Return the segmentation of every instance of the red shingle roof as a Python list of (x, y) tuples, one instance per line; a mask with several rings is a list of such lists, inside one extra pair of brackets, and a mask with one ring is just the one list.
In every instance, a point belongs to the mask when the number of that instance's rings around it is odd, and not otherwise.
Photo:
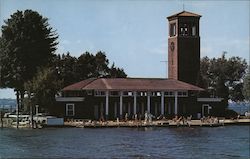
[(63, 87), (63, 91), (74, 90), (114, 90), (135, 91), (154, 91), (173, 90), (188, 90), (203, 91), (203, 89), (193, 85), (180, 81), (172, 79), (167, 79), (147, 78), (98, 78), (96, 79), (88, 79), (68, 86), (64, 88)]
[(182, 11), (182, 12), (177, 13), (173, 15), (166, 17), (169, 19), (175, 17), (200, 17), (202, 16), (191, 12), (186, 11)]

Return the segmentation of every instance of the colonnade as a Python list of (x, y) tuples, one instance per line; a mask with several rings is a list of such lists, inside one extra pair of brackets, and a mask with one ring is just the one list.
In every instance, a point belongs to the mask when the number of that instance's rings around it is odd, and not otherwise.
[[(105, 115), (107, 119), (109, 115), (109, 91), (106, 91), (105, 94)], [(122, 116), (123, 114), (123, 91), (120, 91), (119, 94), (119, 115)], [(161, 99), (160, 97), (161, 101), (160, 103), (161, 107), (160, 111), (161, 115), (164, 115), (165, 97), (164, 91), (161, 91), (160, 93)], [(175, 91), (174, 94), (174, 114), (177, 115), (178, 113), (178, 91)], [(136, 114), (137, 112), (137, 93), (139, 92), (134, 91), (133, 94), (133, 114)], [(147, 92), (147, 112), (151, 113), (151, 109), (150, 111), (151, 105), (151, 92)], [(117, 112), (117, 104), (115, 104), (115, 112)], [(130, 109), (130, 105), (129, 104), (128, 109)], [(130, 113), (130, 110), (129, 111)]]

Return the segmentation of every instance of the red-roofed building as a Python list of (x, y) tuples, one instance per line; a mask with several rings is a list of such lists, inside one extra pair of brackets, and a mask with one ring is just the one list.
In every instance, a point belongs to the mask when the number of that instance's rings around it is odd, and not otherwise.
[(62, 89), (62, 96), (55, 99), (62, 103), (64, 109), (61, 113), (66, 117), (95, 119), (99, 119), (102, 115), (109, 119), (115, 119), (119, 117), (123, 118), (126, 113), (130, 116), (138, 114), (144, 115), (145, 111), (149, 112), (155, 116), (183, 114), (195, 115), (194, 110), (199, 108), (194, 106), (190, 107), (189, 105), (195, 105), (196, 97), (196, 92), (203, 91), (203, 89), (193, 85), (173, 79), (164, 79), (142, 78), (99, 78), (95, 79), (89, 79), (73, 84)]
[(223, 99), (215, 98), (197, 98), (197, 93), (204, 90), (197, 86), (200, 67), (200, 47), (199, 24), (200, 15), (190, 12), (184, 11), (168, 17), (167, 18), (169, 22), (168, 53), (168, 79), (132, 78), (97, 78), (87, 79), (77, 83), (68, 86), (62, 89), (62, 96), (55, 98), (60, 104), (58, 113), (67, 118), (79, 118), (98, 119), (105, 117), (108, 119), (115, 119), (118, 117), (124, 118), (125, 114), (129, 116), (143, 116), (146, 110), (155, 116), (191, 115), (194, 117), (198, 117), (212, 114), (212, 109), (221, 111), (219, 107), (213, 107), (214, 103), (221, 101)]

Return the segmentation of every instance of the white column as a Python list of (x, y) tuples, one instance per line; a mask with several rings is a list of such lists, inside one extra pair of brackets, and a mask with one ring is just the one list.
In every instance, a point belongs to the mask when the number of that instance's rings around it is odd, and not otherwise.
[(150, 108), (151, 104), (150, 99), (150, 92), (147, 92), (147, 112), (150, 113)]
[(161, 115), (164, 115), (164, 92), (162, 90), (161, 95)]
[(105, 111), (106, 119), (108, 117), (109, 113), (108, 114), (109, 110), (109, 91), (106, 91), (105, 95), (106, 93), (106, 106), (105, 104), (106, 108), (105, 106)]
[(179, 114), (178, 113), (178, 98), (177, 97), (178, 93), (179, 92), (175, 91), (175, 115)]
[(123, 111), (122, 113), (123, 107), (123, 92), (121, 90), (120, 95), (120, 116), (121, 118)]
[(133, 94), (134, 92), (134, 108), (133, 113), (136, 114), (136, 102), (137, 104), (136, 97), (136, 92), (134, 90)]

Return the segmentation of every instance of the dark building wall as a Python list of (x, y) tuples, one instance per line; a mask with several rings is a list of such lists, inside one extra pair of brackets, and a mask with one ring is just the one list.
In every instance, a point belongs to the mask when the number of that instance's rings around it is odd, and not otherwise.
[(179, 37), (178, 40), (178, 80), (182, 81), (195, 85), (197, 84), (197, 81), (200, 68), (200, 38), (198, 37)]

